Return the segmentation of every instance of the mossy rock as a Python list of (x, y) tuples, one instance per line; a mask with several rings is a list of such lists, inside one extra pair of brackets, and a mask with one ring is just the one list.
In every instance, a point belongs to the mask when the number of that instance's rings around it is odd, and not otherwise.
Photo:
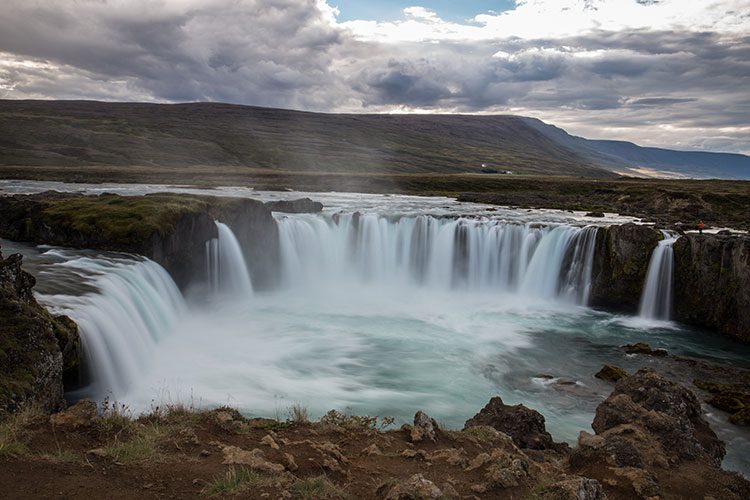
[(750, 426), (750, 407), (746, 407), (734, 414), (729, 417), (729, 421), (735, 425)]
[(708, 402), (709, 405), (724, 411), (731, 413), (735, 413), (745, 408), (750, 398), (747, 394), (732, 392), (725, 392), (714, 395)]
[(595, 377), (603, 380), (615, 382), (621, 379), (628, 377), (629, 375), (625, 370), (617, 366), (609, 365), (604, 365), (601, 370), (595, 374)]

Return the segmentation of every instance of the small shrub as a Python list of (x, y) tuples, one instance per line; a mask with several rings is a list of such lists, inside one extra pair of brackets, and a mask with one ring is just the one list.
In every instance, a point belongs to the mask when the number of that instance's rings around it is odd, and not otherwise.
[(331, 410), (320, 419), (321, 424), (337, 426), (353, 430), (374, 430), (377, 426), (377, 421), (378, 417), (367, 416), (349, 415), (343, 413), (336, 410)]
[(288, 421), (297, 424), (309, 424), (309, 417), (307, 408), (297, 403), (290, 407), (288, 412), (289, 416)]
[(492, 432), (491, 430), (483, 426), (479, 427), (473, 427), (463, 430), (462, 432), (482, 442), (489, 442), (493, 441), (497, 438), (497, 434)]
[(96, 420), (96, 424), (99, 431), (105, 435), (119, 434), (128, 430), (132, 430), (134, 423), (133, 413), (128, 406), (110, 400), (106, 397), (101, 404), (100, 414), (100, 418)]

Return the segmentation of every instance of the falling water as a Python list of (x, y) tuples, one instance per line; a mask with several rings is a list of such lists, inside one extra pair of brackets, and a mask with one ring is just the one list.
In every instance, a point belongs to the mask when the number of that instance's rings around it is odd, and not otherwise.
[(96, 291), (79, 296), (46, 296), (44, 302), (71, 316), (79, 326), (88, 370), (94, 383), (85, 390), (93, 396), (100, 398), (109, 394), (123, 394), (144, 368), (150, 366), (156, 344), (171, 333), (177, 318), (186, 312), (187, 307), (179, 290), (169, 275), (161, 266), (150, 260), (104, 259), (78, 258), (61, 265), (77, 268), (82, 272), (81, 276), (92, 276), (92, 284)]
[(208, 281), (213, 291), (238, 297), (250, 295), (253, 290), (250, 276), (241, 247), (232, 230), (227, 225), (216, 221), (218, 237), (206, 242), (207, 265)]
[(641, 298), (639, 313), (640, 316), (648, 319), (669, 320), (671, 315), (672, 297), (673, 253), (673, 244), (678, 238), (662, 230), (664, 236), (652, 253), (648, 268), (645, 286)]
[(282, 259), (282, 275), (286, 286), (333, 284), (417, 284), (433, 288), (478, 290), (519, 291), (527, 295), (545, 299), (566, 298), (575, 303), (584, 304), (588, 301), (596, 227), (581, 228), (564, 225), (555, 228), (507, 223), (483, 219), (454, 219), (425, 216), (393, 218), (355, 213), (333, 217), (319, 216), (285, 216), (279, 219)]

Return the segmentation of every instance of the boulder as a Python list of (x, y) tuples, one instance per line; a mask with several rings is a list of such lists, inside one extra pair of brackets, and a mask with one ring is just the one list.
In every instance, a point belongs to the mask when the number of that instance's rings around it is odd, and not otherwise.
[(600, 483), (596, 480), (582, 477), (576, 477), (554, 483), (545, 488), (542, 498), (546, 500), (602, 500), (606, 498), (604, 492)]
[(621, 379), (629, 376), (627, 372), (623, 369), (619, 367), (611, 365), (604, 365), (595, 375), (595, 377), (603, 380), (615, 382)]
[[(624, 425), (634, 426), (642, 431), (662, 447), (669, 461), (673, 463), (683, 460), (702, 460), (718, 467), (725, 454), (724, 444), (720, 441), (704, 419), (700, 404), (694, 394), (684, 387), (668, 380), (649, 368), (643, 368), (631, 376), (620, 380), (616, 385), (613, 392), (597, 409), (592, 427), (598, 435)], [(636, 450), (640, 450), (639, 441), (631, 438), (630, 442)]]
[(415, 474), (407, 479), (399, 482), (385, 484), (378, 489), (379, 496), (387, 500), (422, 500), (435, 499), (443, 497), (443, 493), (433, 482), (428, 480), (421, 474)]
[(586, 213), (586, 216), (589, 217), (601, 218), (605, 217), (605, 214), (603, 212), (599, 211), (594, 211)]
[(664, 357), (668, 355), (668, 351), (660, 348), (654, 349), (647, 343), (643, 342), (639, 342), (634, 344), (628, 344), (622, 347), (626, 353), (631, 354), (639, 354), (650, 355), (660, 357)]
[(410, 430), (410, 442), (420, 442), (425, 439), (434, 442), (436, 441), (438, 429), (438, 425), (436, 421), (428, 415), (421, 411), (417, 411), (414, 417), (414, 423)]
[(567, 449), (567, 445), (563, 443), (555, 443), (550, 434), (546, 431), (544, 415), (521, 404), (515, 406), (505, 405), (500, 397), (493, 397), (485, 407), (477, 414), (465, 423), (464, 430), (474, 427), (483, 426), (488, 426), (508, 435), (519, 448), (526, 449), (563, 451)]

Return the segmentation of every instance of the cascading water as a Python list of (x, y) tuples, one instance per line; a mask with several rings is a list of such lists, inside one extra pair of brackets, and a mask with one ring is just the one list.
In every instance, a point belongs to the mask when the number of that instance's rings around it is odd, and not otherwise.
[(517, 291), (543, 299), (566, 298), (583, 305), (588, 301), (596, 227), (581, 228), (563, 225), (552, 228), (506, 223), (482, 219), (453, 219), (424, 216), (393, 218), (355, 213), (333, 217), (317, 216), (284, 216), (279, 219), (283, 279), (287, 286), (332, 284), (414, 284), (447, 289)]
[(92, 385), (85, 389), (86, 395), (99, 398), (109, 395), (123, 395), (131, 384), (151, 362), (157, 343), (172, 332), (175, 322), (187, 309), (183, 296), (167, 272), (155, 262), (146, 259), (138, 261), (122, 259), (92, 259), (84, 257), (68, 261), (58, 265), (71, 267), (81, 270), (85, 276), (93, 276), (91, 283), (96, 291), (79, 296), (63, 295), (42, 297), (43, 302), (72, 317), (79, 326), (87, 367), (92, 377)]
[(207, 272), (209, 283), (213, 292), (241, 297), (251, 294), (253, 290), (250, 276), (240, 244), (232, 231), (226, 224), (216, 221), (218, 237), (206, 242), (207, 266)]
[(664, 236), (652, 253), (648, 268), (646, 280), (640, 303), (639, 314), (642, 318), (661, 320), (669, 320), (671, 315), (672, 299), (673, 253), (673, 244), (678, 238), (662, 230)]

